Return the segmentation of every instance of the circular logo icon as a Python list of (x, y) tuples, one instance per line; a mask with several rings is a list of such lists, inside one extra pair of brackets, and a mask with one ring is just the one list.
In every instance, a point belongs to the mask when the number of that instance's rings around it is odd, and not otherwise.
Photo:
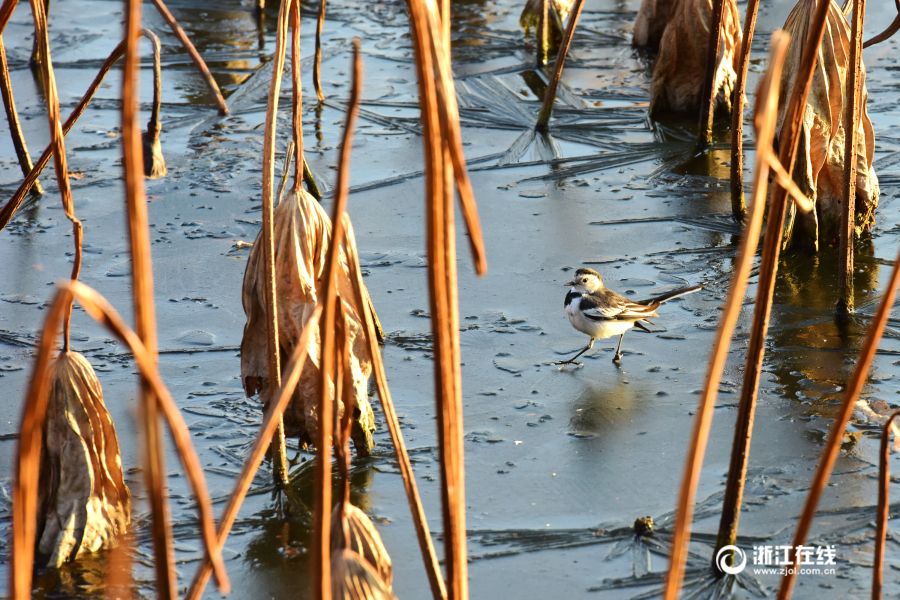
[[(724, 573), (730, 575), (736, 575), (740, 573), (745, 569), (747, 562), (747, 558), (745, 552), (735, 545), (725, 545), (717, 552), (715, 562), (719, 570)], [(729, 556), (733, 557), (730, 565), (729, 563)]]

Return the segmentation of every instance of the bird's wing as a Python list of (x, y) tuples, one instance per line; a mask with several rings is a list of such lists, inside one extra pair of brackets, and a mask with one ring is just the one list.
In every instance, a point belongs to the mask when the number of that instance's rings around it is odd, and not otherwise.
[(584, 294), (581, 299), (580, 308), (586, 317), (593, 320), (636, 320), (656, 316), (655, 306), (647, 306), (635, 303), (609, 290), (605, 290), (592, 294)]

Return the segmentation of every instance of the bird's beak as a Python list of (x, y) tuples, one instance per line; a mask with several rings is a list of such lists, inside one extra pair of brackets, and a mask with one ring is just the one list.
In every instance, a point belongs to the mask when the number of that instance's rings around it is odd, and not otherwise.
[(576, 283), (575, 281), (570, 281), (565, 283), (564, 282), (564, 287), (573, 287), (577, 284)]

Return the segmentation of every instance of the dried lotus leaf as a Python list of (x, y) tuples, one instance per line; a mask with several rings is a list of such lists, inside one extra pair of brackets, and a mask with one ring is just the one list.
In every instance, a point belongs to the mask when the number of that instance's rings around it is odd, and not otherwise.
[(343, 549), (333, 553), (331, 562), (332, 574), (332, 596), (334, 600), (396, 600), (396, 597), (367, 561), (351, 550)]
[[(850, 46), (850, 28), (839, 7), (831, 1), (828, 12), (826, 26), (800, 130), (797, 159), (792, 175), (800, 190), (815, 202), (815, 211), (799, 214), (791, 207), (785, 233), (785, 243), (793, 247), (816, 251), (821, 243), (834, 246), (838, 243), (843, 205), (843, 181), (845, 130), (843, 121), (845, 84), (848, 73)], [(860, 235), (873, 227), (880, 192), (878, 180), (873, 167), (874, 147), (874, 131), (867, 110), (867, 92), (864, 65), (860, 74), (860, 122), (858, 126), (855, 219), (856, 234)], [(782, 95), (777, 127), (779, 131), (783, 125), (786, 95), (794, 88), (804, 41), (808, 36), (815, 1), (800, 0), (788, 16), (784, 28), (791, 36), (782, 79)]]
[(101, 386), (92, 367), (82, 355), (74, 352), (65, 352), (57, 357), (51, 369), (51, 385), (40, 470), (37, 555), (40, 564), (57, 567), (85, 553), (96, 552), (124, 533), (130, 521), (131, 497), (125, 483), (116, 431), (105, 405)]
[[(663, 33), (652, 77), (651, 88), (650, 114), (654, 116), (670, 113), (698, 113), (706, 77), (708, 57), (709, 33), (713, 9), (712, 0), (685, 0), (676, 3), (670, 20)], [(730, 111), (732, 93), (736, 79), (734, 64), (740, 52), (741, 35), (739, 14), (735, 0), (724, 0), (723, 23), (720, 34), (720, 52), (716, 61), (714, 77), (714, 86), (717, 107)]]
[[(573, 5), (575, 0), (549, 0), (548, 13), (551, 44), (556, 48), (561, 40), (566, 26), (566, 21)], [(520, 26), (524, 29), (527, 38), (533, 28), (539, 34), (538, 30), (543, 7), (543, 0), (527, 0), (519, 19)]]
[(348, 501), (344, 506), (344, 522), (346, 522), (346, 537), (343, 523), (341, 519), (341, 504), (336, 505), (332, 514), (332, 529), (331, 533), (332, 547), (332, 553), (345, 548), (351, 550), (368, 562), (390, 590), (392, 583), (392, 561), (376, 528), (366, 513)]
[(659, 48), (662, 36), (675, 8), (676, 0), (643, 0), (636, 18), (633, 31), (633, 46), (655, 50)]
[[(282, 357), (290, 356), (301, 337), (303, 325), (317, 305), (331, 233), (331, 220), (313, 196), (303, 189), (287, 194), (274, 210), (275, 269), (280, 350)], [(267, 339), (265, 289), (265, 261), (260, 232), (249, 257), (244, 277), (242, 299), (247, 320), (241, 346), (241, 370), (245, 391), (249, 397), (258, 392), (264, 400), (270, 396), (267, 386)], [(372, 368), (361, 322), (362, 309), (356, 308), (345, 251), (339, 252), (338, 293), (344, 304), (351, 351), (351, 369), (359, 414), (354, 427), (354, 442), (358, 454), (368, 455), (373, 447), (374, 419), (367, 395), (368, 381)], [(320, 384), (319, 368), (321, 339), (317, 330), (309, 339), (308, 355), (302, 370), (300, 381), (284, 414), (285, 433), (309, 443), (317, 437), (317, 408)], [(338, 415), (344, 403), (338, 402)]]

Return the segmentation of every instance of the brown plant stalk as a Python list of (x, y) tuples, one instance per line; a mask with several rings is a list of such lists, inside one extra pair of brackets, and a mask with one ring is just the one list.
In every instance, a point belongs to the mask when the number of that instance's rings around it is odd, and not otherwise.
[[(281, 3), (276, 29), (276, 46), (273, 64), (273, 74), (268, 95), (263, 152), (262, 202), (262, 239), (266, 268), (266, 281), (265, 290), (267, 329), (268, 383), (264, 389), (266, 403), (270, 402), (272, 395), (281, 385), (281, 364), (278, 321), (278, 301), (275, 271), (274, 210), (275, 152), (278, 107), (282, 76), (286, 55), (286, 40), (289, 14), (293, 0), (286, 0)], [(276, 485), (283, 489), (287, 487), (289, 480), (285, 436), (283, 422), (280, 421), (272, 447), (273, 475)]]
[[(775, 186), (771, 197), (759, 270), (759, 277), (749, 344), (747, 350), (743, 382), (736, 420), (730, 464), (718, 534), (716, 550), (726, 545), (733, 545), (736, 541), (758, 392), (772, 302), (774, 292), (787, 208), (787, 191), (782, 186)], [(779, 162), (787, 173), (794, 172), (800, 127), (811, 85), (819, 48), (822, 42), (830, 1), (821, 0), (817, 5), (811, 22), (809, 37), (805, 40), (797, 80), (803, 83), (791, 91), (779, 139)], [(792, 43), (801, 43), (800, 39)]]
[(890, 38), (900, 30), (900, 0), (895, 0), (895, 3), (898, 13), (892, 22), (884, 31), (868, 40), (864, 43), (863, 48), (867, 48), (878, 43), (880, 43)]
[(321, 81), (321, 72), (322, 50), (321, 38), (324, 29), (326, 14), (326, 0), (320, 0), (317, 21), (315, 39), (315, 49), (313, 71), (313, 82), (315, 91), (319, 102), (323, 102), (325, 98), (322, 88)]
[(354, 38), (351, 87), (341, 146), (334, 203), (331, 216), (333, 227), (332, 235), (323, 273), (323, 315), (320, 327), (321, 349), (320, 387), (321, 393), (318, 409), (318, 425), (316, 445), (316, 490), (313, 547), (313, 575), (315, 582), (315, 597), (326, 600), (331, 597), (331, 543), (330, 539), (332, 502), (331, 475), (331, 454), (334, 407), (337, 399), (333, 394), (331, 382), (335, 380), (335, 363), (334, 359), (336, 307), (338, 300), (337, 272), (340, 264), (339, 255), (346, 233), (343, 215), (346, 209), (349, 190), (349, 174), (353, 135), (361, 97), (362, 75), (362, 63), (359, 38)]
[[(23, 176), (27, 176), (33, 166), (32, 160), (22, 131), (15, 103), (5, 47), (3, 41), (2, 35), (0, 35), (0, 90), (14, 148)], [(43, 189), (39, 182), (35, 180), (34, 189), (37, 195), (43, 194)]]
[[(72, 223), (74, 250), (74, 256), (70, 279), (76, 282), (79, 276), (82, 260), (82, 247), (83, 229), (80, 221), (75, 214), (69, 177), (64, 139), (60, 124), (60, 116), (59, 101), (50, 51), (49, 36), (43, 2), (39, 0), (31, 0), (31, 4), (35, 30), (35, 37), (42, 49), (45, 59), (41, 67), (43, 82), (45, 90), (51, 142), (57, 181), (66, 217)], [(63, 323), (63, 351), (68, 351), (70, 346), (70, 326), (72, 307), (70, 302)]]
[(221, 115), (227, 115), (229, 111), (228, 107), (219, 87), (204, 60), (166, 5), (162, 0), (151, 0), (159, 12), (181, 43), (198, 69), (214, 96)]
[(355, 297), (355, 305), (362, 307), (366, 341), (372, 361), (376, 388), (382, 407), (385, 419), (394, 447), (416, 532), (421, 554), (433, 596), (437, 600), (441, 600), (447, 597), (446, 587), (435, 550), (426, 516), (416, 482), (414, 473), (388, 384), (370, 299), (363, 282), (355, 238), (352, 228), (347, 217), (347, 255)]
[(11, 17), (14, 10), (18, 4), (18, 0), (4, 0), (1, 6), (0, 4), (0, 34), (1, 36)]
[(883, 568), (887, 530), (890, 513), (889, 496), (891, 479), (890, 474), (890, 449), (889, 440), (894, 420), (900, 415), (900, 411), (896, 411), (890, 415), (883, 428), (880, 442), (879, 463), (879, 476), (878, 499), (876, 514), (876, 529), (872, 589), (871, 596), (872, 600), (881, 600), (883, 585)]
[(754, 121), (756, 126), (758, 146), (754, 176), (751, 211), (743, 232), (729, 289), (710, 359), (706, 380), (697, 411), (679, 496), (668, 576), (666, 582), (665, 599), (672, 600), (676, 599), (682, 582), (690, 537), (694, 502), (710, 431), (719, 387), (736, 325), (743, 305), (756, 252), (765, 211), (768, 188), (769, 164), (765, 157), (771, 153), (777, 117), (781, 73), (790, 35), (777, 31), (773, 36), (767, 73), (758, 90)]
[(755, 32), (758, 14), (759, 0), (748, 0), (744, 21), (741, 46), (735, 84), (733, 92), (731, 122), (731, 152), (730, 175), (733, 217), (737, 220), (742, 220), (746, 211), (743, 194), (743, 167), (744, 163), (743, 144), (745, 93), (753, 39)]
[(302, 117), (301, 53), (300, 39), (301, 23), (300, 1), (292, 3), (290, 20), (291, 32), (291, 63), (292, 85), (292, 116), (293, 140), (296, 152), (296, 159), (294, 163), (293, 192), (299, 192), (303, 181), (305, 162)]
[(861, 76), (863, 33), (866, 2), (862, 0), (854, 0), (851, 27), (850, 54), (844, 95), (846, 99), (843, 116), (845, 137), (843, 175), (843, 201), (839, 245), (839, 285), (836, 309), (839, 316), (845, 316), (854, 311), (853, 285), (855, 230), (857, 159), (857, 145), (861, 112), (862, 80)]
[(576, 27), (584, 4), (584, 0), (576, 0), (571, 10), (566, 29), (559, 47), (553, 74), (544, 94), (543, 102), (535, 128), (537, 132), (546, 133), (549, 129), (549, 121), (551, 116), (559, 82), (561, 78), (566, 58), (573, 39)]
[[(266, 411), (257, 439), (246, 460), (219, 523), (215, 548), (218, 553), (222, 550), (242, 504), (282, 420), (283, 415), (299, 382), (306, 359), (311, 337), (318, 326), (322, 307), (316, 307), (305, 322), (301, 336), (287, 364), (281, 386), (276, 392)], [(197, 571), (186, 596), (187, 600), (197, 600), (202, 596), (213, 570), (208, 552)]]
[(191, 442), (190, 433), (177, 405), (165, 386), (157, 368), (155, 356), (105, 299), (91, 288), (74, 280), (59, 284), (45, 320), (25, 401), (20, 430), (15, 484), (13, 488), (13, 544), (11, 578), (11, 591), (14, 598), (30, 598), (37, 518), (37, 502), (40, 456), (43, 445), (43, 425), (46, 418), (50, 388), (50, 369), (56, 344), (56, 336), (67, 309), (76, 299), (88, 315), (106, 328), (129, 347), (139, 368), (143, 380), (159, 399), (160, 408), (166, 420), (196, 499), (203, 541), (214, 562), (218, 581), (223, 592), (228, 592), (228, 582), (220, 552), (216, 548), (212, 507), (199, 458)]
[[(794, 548), (804, 543), (807, 538), (819, 501), (828, 482), (840, 452), (844, 434), (860, 394), (867, 380), (870, 369), (893, 306), (900, 280), (900, 253), (898, 253), (891, 276), (879, 307), (873, 318), (852, 374), (848, 382), (844, 399), (839, 412), (834, 421), (807, 496), (803, 511), (800, 516), (792, 544)], [(791, 597), (793, 585), (796, 579), (796, 568), (790, 568), (796, 565), (796, 554), (792, 553), (791, 563), (782, 579), (778, 595), (779, 600), (785, 600)], [(886, 452), (886, 437), (882, 439), (882, 453)], [(890, 419), (886, 425), (887, 432), (891, 422)]]
[[(136, 330), (141, 340), (155, 360), (157, 352), (156, 324), (153, 288), (153, 278), (147, 209), (144, 189), (142, 140), (138, 121), (138, 78), (139, 60), (138, 47), (141, 18), (141, 6), (139, 0), (128, 0), (126, 4), (125, 43), (122, 82), (122, 133), (123, 161), (129, 237), (132, 266), (132, 291)], [(163, 442), (159, 424), (158, 398), (143, 380), (139, 392), (140, 418), (143, 430), (144, 475), (146, 488), (151, 508), (157, 595), (165, 600), (177, 597), (177, 580), (174, 569), (174, 555), (170, 517), (165, 480), (166, 474)]]
[[(53, 145), (51, 142), (44, 150), (33, 167), (20, 184), (15, 193), (0, 210), (0, 231), (7, 226), (23, 203), (26, 196), (36, 183), (39, 176), (48, 163), (53, 154)], [(63, 136), (67, 135), (93, 99), (105, 77), (117, 61), (124, 55), (125, 47), (124, 39), (113, 50), (103, 64), (92, 82), (76, 106), (62, 125)], [(154, 75), (154, 99), (153, 114), (159, 115), (160, 105), (160, 91), (161, 81)], [(140, 33), (154, 44), (154, 70), (159, 69), (156, 50), (158, 39), (150, 30), (142, 29)], [(159, 123), (158, 115), (155, 122)]]
[(717, 65), (717, 58), (721, 50), (721, 32), (724, 20), (725, 0), (713, 0), (712, 19), (710, 25), (706, 69), (700, 105), (699, 125), (700, 135), (699, 140), (702, 145), (707, 146), (712, 143), (712, 133), (715, 115), (716, 98), (715, 81), (715, 76)]

